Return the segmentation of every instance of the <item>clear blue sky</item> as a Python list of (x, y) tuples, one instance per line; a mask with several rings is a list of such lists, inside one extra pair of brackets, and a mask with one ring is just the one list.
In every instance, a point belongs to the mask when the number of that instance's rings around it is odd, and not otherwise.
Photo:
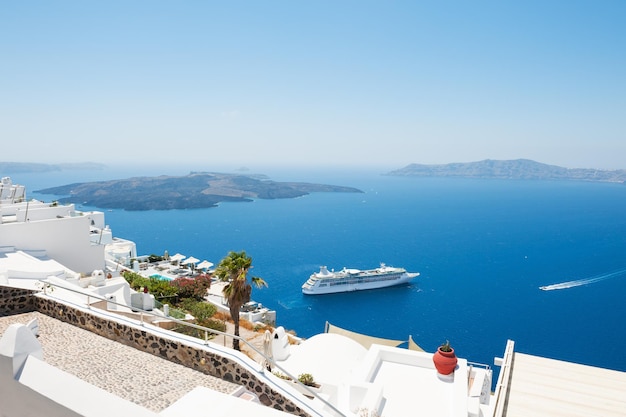
[(283, 165), (288, 166), (364, 165), (398, 168), (410, 163), (438, 163), (525, 158), (568, 167), (626, 168), (626, 1), (393, 1), (58, 1), (0, 1), (0, 161), (48, 162), (187, 163), (195, 168)]

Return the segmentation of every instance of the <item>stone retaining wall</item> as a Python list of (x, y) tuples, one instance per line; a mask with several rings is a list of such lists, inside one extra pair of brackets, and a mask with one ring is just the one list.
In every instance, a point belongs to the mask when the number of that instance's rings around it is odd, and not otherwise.
[(10, 287), (0, 286), (0, 316), (8, 316), (21, 313), (30, 312), (35, 310), (33, 291), (24, 289)]
[(309, 417), (306, 413), (290, 400), (272, 389), (257, 378), (253, 373), (242, 367), (236, 362), (205, 349), (170, 340), (144, 330), (140, 330), (125, 324), (105, 319), (56, 301), (31, 295), (28, 301), (21, 302), (26, 306), (30, 303), (32, 307), (30, 311), (36, 310), (46, 315), (90, 331), (99, 335), (126, 345), (219, 378), (231, 382), (245, 386), (248, 390), (256, 394), (264, 405), (298, 416)]

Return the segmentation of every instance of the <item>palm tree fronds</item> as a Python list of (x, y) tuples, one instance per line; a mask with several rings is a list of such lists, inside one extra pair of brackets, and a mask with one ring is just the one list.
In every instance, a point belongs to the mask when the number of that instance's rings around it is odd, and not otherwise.
[[(229, 282), (224, 286), (223, 293), (224, 297), (227, 299), (232, 318), (235, 325), (234, 334), (239, 336), (239, 313), (241, 306), (250, 301), (252, 289), (252, 287), (247, 278), (248, 271), (252, 268), (252, 258), (247, 255), (245, 251), (237, 252), (231, 251), (219, 264), (214, 274), (222, 281)], [(268, 284), (260, 277), (251, 277), (251, 281), (256, 287), (260, 288)], [(233, 338), (233, 348), (239, 351), (239, 339)]]

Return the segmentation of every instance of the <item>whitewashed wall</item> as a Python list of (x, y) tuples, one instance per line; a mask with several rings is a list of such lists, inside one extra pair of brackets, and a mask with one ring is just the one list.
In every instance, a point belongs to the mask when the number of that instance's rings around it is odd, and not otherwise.
[(54, 218), (48, 220), (12, 223), (2, 225), (0, 231), (0, 246), (12, 246), (21, 250), (45, 250), (49, 256), (73, 271), (89, 274), (96, 269), (104, 269), (104, 245), (95, 245), (90, 242), (90, 234), (91, 218), (87, 216), (77, 216), (75, 217)]

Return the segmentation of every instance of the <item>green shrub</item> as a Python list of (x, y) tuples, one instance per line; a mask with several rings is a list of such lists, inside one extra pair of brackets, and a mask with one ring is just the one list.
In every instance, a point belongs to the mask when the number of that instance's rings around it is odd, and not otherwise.
[(298, 381), (305, 385), (314, 387), (317, 386), (312, 375), (308, 373), (303, 373), (298, 376)]
[(291, 378), (287, 375), (284, 374), (277, 370), (271, 372), (278, 377), (285, 380), (291, 380)]
[(151, 277), (149, 278), (144, 277), (137, 273), (130, 271), (124, 271), (122, 274), (134, 291), (141, 291), (142, 288), (147, 288), (149, 293), (153, 294), (157, 300), (165, 298), (170, 298), (177, 295), (177, 288), (171, 285), (169, 281)]
[(152, 254), (147, 257), (148, 262), (153, 263), (159, 262), (163, 260), (163, 257), (158, 255)]
[[(200, 339), (205, 339), (205, 331), (187, 326), (182, 325), (172, 329), (173, 331)], [(218, 320), (213, 319), (209, 319), (197, 324), (207, 328), (222, 332), (226, 332), (226, 326), (224, 322)], [(209, 339), (215, 338), (216, 334), (208, 331), (207, 335)]]
[(214, 319), (211, 318), (204, 321), (201, 325), (208, 328), (222, 332), (226, 332), (226, 324), (222, 321)]
[(182, 300), (179, 304), (180, 308), (185, 310), (195, 317), (198, 322), (202, 322), (207, 320), (213, 316), (217, 312), (217, 308), (212, 304), (208, 302), (200, 301), (191, 298), (187, 298)]
[[(213, 304), (199, 300), (192, 295), (190, 298), (185, 298), (177, 303), (179, 289), (169, 281), (156, 278), (147, 278), (137, 273), (130, 271), (124, 271), (122, 274), (129, 284), (134, 290), (139, 291), (143, 288), (148, 288), (148, 292), (154, 295), (157, 300), (164, 300), (173, 307), (176, 307), (185, 311), (194, 316), (198, 325), (222, 332), (226, 332), (226, 324), (222, 321), (212, 318), (216, 314), (217, 309)], [(186, 326), (182, 325), (172, 330), (180, 333), (204, 339), (204, 331), (199, 330)], [(203, 287), (210, 278), (206, 275), (197, 286), (191, 286), (195, 289), (191, 293)], [(215, 334), (209, 333), (209, 339)], [(205, 293), (208, 286), (203, 289)]]

